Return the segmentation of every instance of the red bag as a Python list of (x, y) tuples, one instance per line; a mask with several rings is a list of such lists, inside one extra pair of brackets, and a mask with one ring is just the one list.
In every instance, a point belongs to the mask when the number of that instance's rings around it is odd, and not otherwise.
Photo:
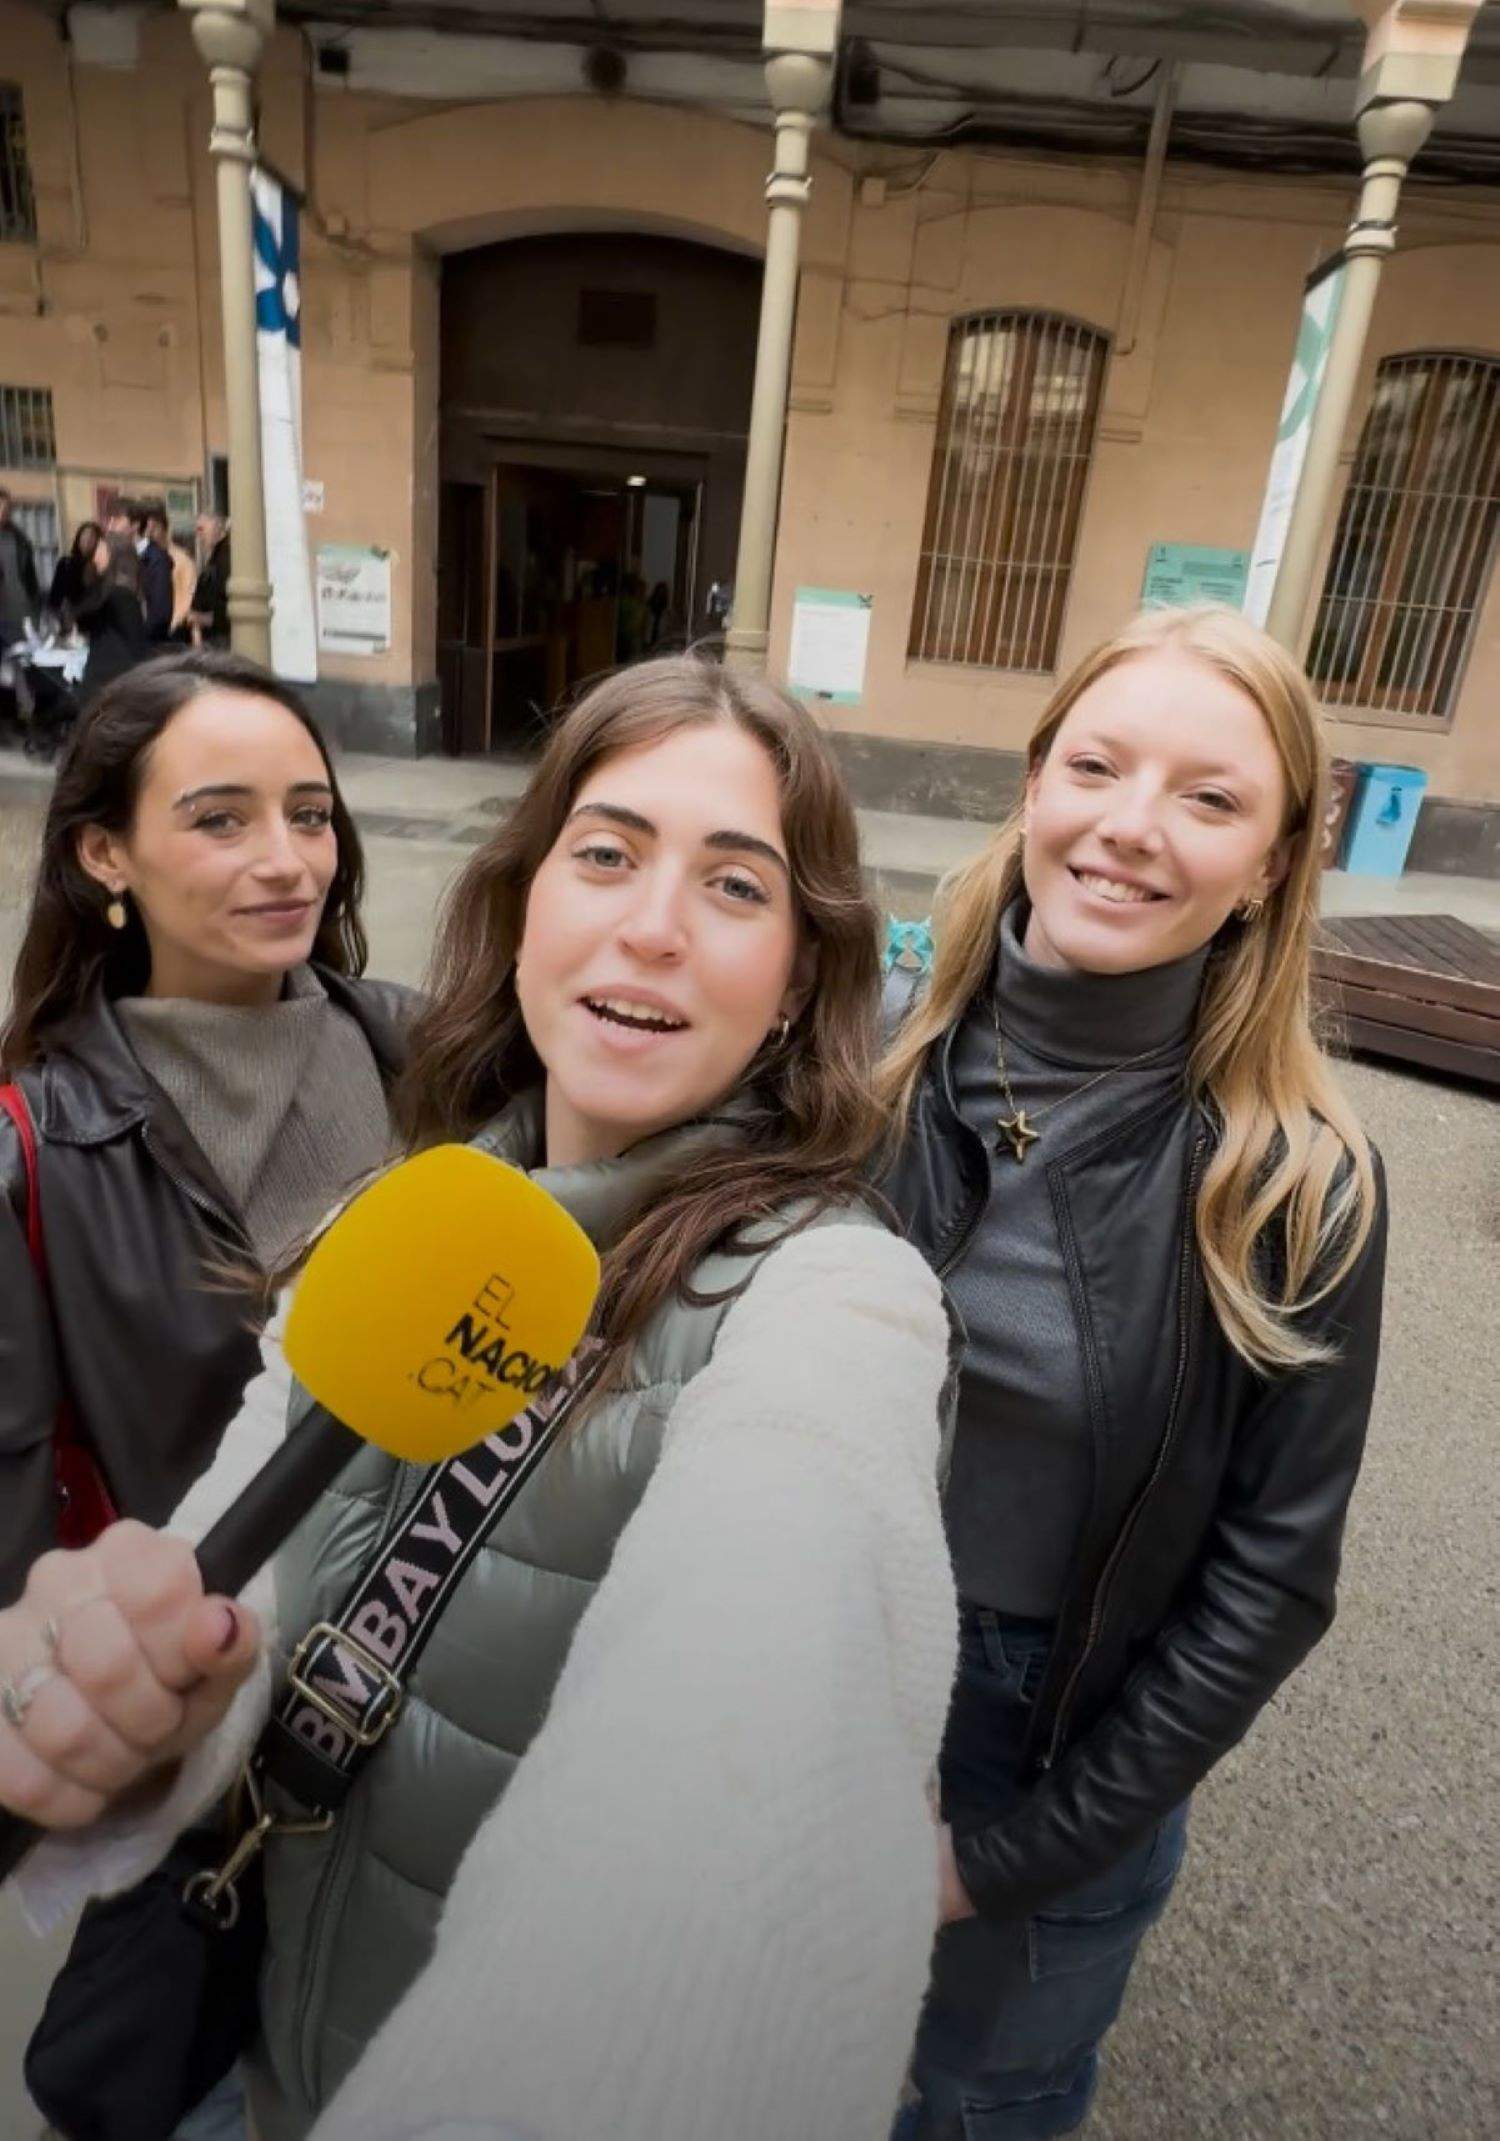
[[(68, 1398), (60, 1394), (54, 1432), (54, 1496), (57, 1543), (66, 1549), (89, 1545), (119, 1514), (99, 1463), (81, 1435)], [(51, 1302), (41, 1216), (36, 1136), (28, 1104), (19, 1085), (0, 1086), (0, 1109), (12, 1119), (20, 1140), (26, 1176), (26, 1230), (28, 1250), (44, 1301)]]

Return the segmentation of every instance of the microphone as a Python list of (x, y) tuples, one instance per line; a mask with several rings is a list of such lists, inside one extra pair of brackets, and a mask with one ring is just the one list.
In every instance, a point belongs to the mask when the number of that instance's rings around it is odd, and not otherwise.
[(296, 1284), (282, 1344), (290, 1367), (321, 1407), (294, 1432), (202, 1541), (196, 1553), (207, 1590), (233, 1596), (274, 1553), (363, 1441), (407, 1462), (429, 1465), (471, 1448), (513, 1420), (570, 1357), (585, 1329), (600, 1284), (597, 1252), (569, 1213), (522, 1172), (469, 1146), (444, 1144), (391, 1168), (353, 1201), (320, 1239)]
[[(207, 1593), (234, 1595), (273, 1556), (334, 1478), (367, 1441), (405, 1462), (431, 1465), (479, 1444), (529, 1405), (572, 1354), (584, 1332), (599, 1289), (599, 1259), (591, 1241), (565, 1209), (521, 1171), (470, 1146), (442, 1144), (394, 1166), (351, 1201), (315, 1245), (296, 1285), (283, 1340), (287, 1362), (318, 1405), (285, 1440), (200, 1543), (195, 1553)], [(22, 1817), (0, 1811), (0, 1881), (45, 1832)]]

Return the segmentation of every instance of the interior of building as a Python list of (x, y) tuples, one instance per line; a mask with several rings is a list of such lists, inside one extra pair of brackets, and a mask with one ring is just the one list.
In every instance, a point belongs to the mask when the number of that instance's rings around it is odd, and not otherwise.
[(726, 617), (742, 486), (760, 278), (759, 263), (722, 249), (638, 232), (568, 232), (512, 240), (449, 256), (443, 270), (438, 653), (446, 749), (456, 752), (523, 750), (581, 684), (618, 663), (716, 635)]

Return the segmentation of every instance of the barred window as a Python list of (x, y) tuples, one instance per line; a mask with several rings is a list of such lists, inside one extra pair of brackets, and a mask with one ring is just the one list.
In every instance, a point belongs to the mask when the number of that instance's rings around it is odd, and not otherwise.
[(50, 468), (56, 464), (56, 452), (51, 391), (46, 389), (0, 384), (0, 468), (21, 469)]
[(59, 556), (57, 512), (55, 502), (50, 500), (26, 500), (12, 499), (12, 517), (32, 542), (38, 575), (44, 592), (49, 587)]
[(0, 82), (0, 242), (11, 240), (29, 241), (35, 237), (34, 197), (26, 153), (23, 109), (20, 88), (14, 83)]
[(913, 658), (1026, 671), (1046, 671), (1055, 663), (1100, 407), (1108, 337), (1074, 320), (1046, 313), (1001, 311), (960, 318), (951, 330), (909, 645)]
[(1409, 352), (1381, 363), (1337, 527), (1307, 664), (1325, 703), (1438, 723), (1450, 720), (1479, 605), (1487, 585), (1500, 510), (1500, 358)]

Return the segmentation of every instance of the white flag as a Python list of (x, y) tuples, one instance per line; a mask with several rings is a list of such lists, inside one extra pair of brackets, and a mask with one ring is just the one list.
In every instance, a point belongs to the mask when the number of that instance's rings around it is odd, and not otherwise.
[(1307, 281), (1298, 336), (1271, 462), (1242, 605), (1244, 613), (1256, 624), (1265, 627), (1301, 482), (1314, 417), (1323, 386), (1346, 276), (1347, 258), (1341, 251), (1322, 264)]
[(271, 662), (276, 675), (292, 681), (314, 682), (318, 675), (310, 550), (303, 505), (301, 430), (300, 301), (300, 243), (298, 203), (272, 174), (257, 166), (251, 173), (259, 382), (268, 569), (272, 589)]

